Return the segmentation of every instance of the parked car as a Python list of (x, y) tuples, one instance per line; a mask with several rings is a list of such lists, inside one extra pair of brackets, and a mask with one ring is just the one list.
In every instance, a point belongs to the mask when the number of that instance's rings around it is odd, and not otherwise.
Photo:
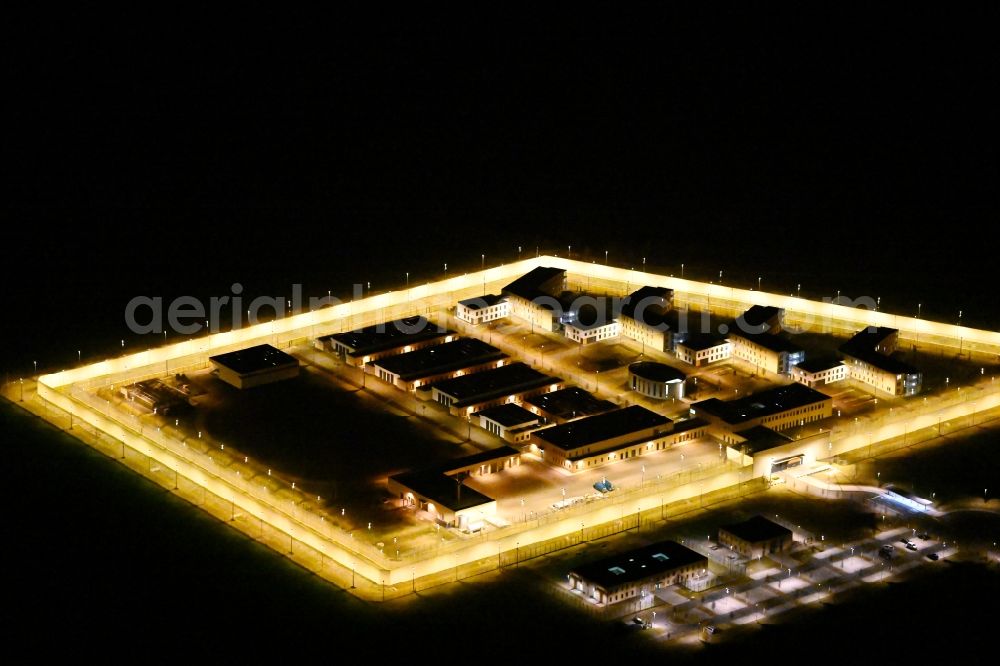
[(921, 540), (927, 540), (931, 538), (927, 532), (922, 532), (917, 535)]
[(931, 553), (926, 556), (928, 560), (934, 561), (938, 561), (940, 556), (936, 553)]
[(917, 550), (917, 546), (913, 543), (909, 541), (906, 545), (907, 550), (915, 551)]

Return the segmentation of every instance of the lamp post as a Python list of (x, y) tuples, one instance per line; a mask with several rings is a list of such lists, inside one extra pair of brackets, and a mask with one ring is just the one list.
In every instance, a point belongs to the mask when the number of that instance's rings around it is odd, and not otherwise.
[(918, 311), (917, 318), (920, 319), (921, 315), (921, 313), (922, 303), (918, 303)]
[(568, 259), (571, 258), (571, 245), (568, 245), (567, 248), (567, 257)]
[(481, 270), (484, 270), (485, 268), (485, 254), (481, 254)]
[(683, 280), (684, 276), (685, 264), (683, 263), (681, 263), (681, 277)]
[(760, 276), (758, 276), (758, 291), (761, 291), (761, 285), (762, 277)]
[(801, 283), (797, 284), (797, 297), (800, 298), (801, 294)]
[(608, 250), (605, 250), (605, 264), (608, 265)]

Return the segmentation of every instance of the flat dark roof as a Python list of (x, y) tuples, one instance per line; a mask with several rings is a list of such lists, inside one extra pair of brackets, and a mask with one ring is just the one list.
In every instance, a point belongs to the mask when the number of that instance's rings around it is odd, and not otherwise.
[(536, 407), (545, 412), (559, 418), (573, 418), (606, 412), (616, 409), (616, 405), (610, 401), (600, 399), (584, 389), (577, 387), (570, 387), (528, 398), (524, 402)]
[[(564, 277), (566, 270), (553, 267), (537, 267), (505, 286), (502, 290), (503, 293), (509, 293), (530, 300), (543, 295), (554, 295), (541, 289), (541, 286), (557, 277)], [(561, 287), (556, 292), (561, 291)]]
[(764, 327), (768, 326), (769, 321), (781, 315), (781, 309), (773, 306), (753, 305), (737, 318), (737, 325), (741, 324), (748, 328), (739, 330), (746, 330), (749, 332), (763, 332)]
[(472, 465), (488, 462), (503, 458), (517, 457), (521, 455), (520, 451), (504, 444), (503, 446), (454, 459), (449, 460), (434, 467), (430, 468), (445, 474), (458, 469)]
[(457, 340), (377, 360), (372, 364), (399, 376), (403, 381), (407, 381), (506, 358), (506, 354), (491, 345), (474, 338), (461, 338)]
[(773, 430), (764, 426), (759, 425), (739, 432), (738, 434), (747, 440), (742, 446), (745, 454), (752, 456), (756, 454), (776, 447), (781, 446), (793, 441), (792, 439)]
[(819, 372), (843, 365), (843, 361), (831, 356), (826, 356), (813, 359), (807, 359), (799, 363), (798, 367), (809, 373), (814, 373)]
[(551, 384), (561, 383), (562, 379), (544, 374), (521, 362), (517, 362), (497, 368), (437, 382), (432, 387), (457, 400), (453, 406), (462, 407), (475, 402), (481, 402), (505, 395), (534, 389)]
[(886, 327), (866, 327), (854, 335), (843, 347), (849, 346), (853, 348), (864, 349), (873, 349), (887, 338), (894, 334), (898, 333), (897, 329)]
[(791, 536), (792, 531), (760, 515), (759, 515), (742, 522), (725, 526), (721, 528), (733, 535), (748, 542), (753, 543)]
[(677, 346), (683, 346), (695, 351), (700, 351), (720, 345), (726, 342), (724, 338), (715, 334), (694, 332), (690, 334), (683, 342), (679, 342)]
[(668, 573), (676, 569), (703, 562), (707, 566), (706, 557), (674, 541), (664, 541), (606, 558), (575, 568), (572, 573), (605, 589)]
[[(708, 422), (702, 419), (696, 417), (690, 418), (675, 422), (673, 427), (670, 432), (672, 434), (682, 433), (706, 426)], [(601, 455), (601, 452), (588, 452), (569, 457), (570, 462), (574, 462), (592, 457), (596, 455)], [(622, 443), (623, 447), (636, 444), (634, 442)]]
[(508, 428), (528, 423), (536, 422), (540, 419), (537, 415), (521, 406), (513, 403), (508, 403), (488, 408), (477, 412), (476, 415), (485, 417), (497, 423), (506, 428)]
[(568, 450), (622, 436), (638, 431), (672, 424), (672, 420), (638, 405), (633, 405), (617, 410), (592, 416), (543, 429), (534, 433), (537, 437), (564, 450)]
[(458, 479), (446, 475), (437, 469), (428, 469), (397, 474), (390, 478), (405, 486), (429, 501), (454, 511), (458, 511), (482, 505), (495, 500), (467, 486), (463, 486), (459, 494)]
[(628, 303), (623, 305), (623, 312), (626, 307), (635, 308), (643, 299), (661, 299), (668, 302), (673, 298), (674, 290), (669, 288), (658, 286), (651, 286), (647, 285), (642, 287), (631, 293), (628, 297)]
[(240, 375), (245, 375), (292, 366), (298, 366), (298, 360), (268, 344), (263, 344), (219, 355), (211, 356), (209, 360), (225, 367)]
[(320, 340), (332, 339), (352, 350), (350, 354), (353, 358), (403, 346), (409, 344), (443, 337), (454, 332), (441, 329), (434, 323), (421, 316), (415, 316), (373, 325), (355, 331), (333, 334), (321, 337)]
[(880, 353), (873, 350), (857, 348), (846, 345), (840, 349), (845, 356), (858, 359), (880, 369), (893, 374), (902, 375), (920, 374), (920, 370), (914, 366), (896, 357)]
[(716, 416), (732, 426), (755, 418), (764, 417), (791, 409), (830, 399), (827, 395), (798, 383), (787, 384), (735, 400), (727, 401), (712, 398), (692, 404), (690, 409), (693, 415), (707, 414)]
[(628, 369), (630, 373), (648, 380), (658, 382), (668, 382), (683, 381), (687, 378), (684, 373), (664, 363), (649, 361), (640, 361), (629, 365)]
[(501, 302), (505, 302), (507, 298), (506, 296), (495, 294), (489, 294), (487, 295), (479, 296), (461, 300), (458, 303), (470, 309), (475, 310), (486, 307), (489, 307)]
[(785, 352), (790, 354), (804, 351), (803, 350), (781, 335), (766, 333), (746, 333), (738, 329), (730, 332), (730, 336), (740, 337), (753, 342), (765, 348), (778, 353)]

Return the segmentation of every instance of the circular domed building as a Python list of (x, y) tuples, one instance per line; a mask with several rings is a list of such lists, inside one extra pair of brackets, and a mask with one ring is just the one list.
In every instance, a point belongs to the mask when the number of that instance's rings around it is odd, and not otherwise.
[(686, 374), (666, 364), (652, 361), (641, 361), (629, 365), (629, 376), (631, 388), (641, 394), (654, 399), (683, 398), (685, 394), (685, 388)]

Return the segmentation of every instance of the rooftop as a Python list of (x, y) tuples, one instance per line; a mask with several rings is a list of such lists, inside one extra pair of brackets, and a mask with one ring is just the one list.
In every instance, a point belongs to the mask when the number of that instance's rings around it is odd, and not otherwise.
[(622, 302), (620, 312), (624, 316), (636, 319), (637, 313), (639, 320), (649, 324), (659, 323), (664, 313), (671, 308), (674, 291), (665, 287), (645, 286), (633, 292)]
[(567, 419), (601, 413), (616, 409), (615, 403), (600, 399), (584, 389), (577, 387), (571, 387), (527, 398), (525, 402), (556, 418)]
[(506, 296), (494, 294), (487, 294), (489, 295), (478, 296), (458, 301), (458, 303), (472, 310), (477, 310), (481, 308), (489, 307), (501, 302), (505, 302), (507, 300)]
[(392, 479), (437, 505), (455, 511), (459, 511), (490, 503), (493, 499), (469, 487), (463, 485), (460, 491), (458, 479), (446, 475), (438, 469), (431, 469), (414, 471), (393, 475)]
[(747, 542), (754, 543), (785, 537), (791, 537), (792, 531), (762, 516), (759, 515), (742, 522), (720, 528)]
[(461, 338), (454, 341), (420, 349), (406, 353), (377, 360), (373, 364), (399, 376), (404, 381), (408, 381), (505, 358), (508, 356), (495, 347), (474, 338)]
[(753, 333), (761, 333), (769, 329), (772, 322), (776, 319), (780, 319), (783, 312), (782, 309), (772, 306), (754, 305), (737, 318), (734, 329), (742, 332)]
[(535, 436), (544, 441), (565, 450), (569, 450), (619, 437), (642, 430), (663, 426), (663, 432), (669, 431), (673, 420), (637, 405), (633, 405), (617, 410), (592, 416), (543, 429), (536, 432)]
[(707, 333), (696, 333), (690, 334), (684, 342), (678, 343), (678, 346), (683, 346), (694, 351), (701, 351), (727, 343), (727, 340), (718, 335)]
[(565, 278), (565, 270), (553, 267), (536, 267), (536, 268), (505, 286), (501, 291), (505, 294), (509, 293), (531, 301), (540, 296), (547, 295), (551, 296), (556, 295), (561, 291), (561, 283), (558, 289), (548, 290), (543, 289), (547, 283), (558, 278), (560, 281)]
[(918, 374), (921, 371), (916, 367), (896, 357), (880, 353), (870, 349), (857, 348), (845, 345), (841, 348), (841, 352), (846, 356), (860, 360), (872, 366), (889, 373), (900, 375)]
[(485, 409), (476, 413), (477, 416), (481, 416), (491, 420), (499, 424), (505, 428), (509, 428), (529, 423), (534, 423), (538, 421), (539, 417), (535, 414), (521, 406), (513, 403), (505, 403), (505, 404)]
[(453, 332), (444, 330), (420, 315), (373, 325), (354, 331), (333, 334), (321, 337), (320, 340), (332, 339), (352, 350), (349, 354), (353, 357), (361, 356), (399, 347), (409, 344), (442, 337)]
[(739, 432), (738, 435), (746, 439), (742, 446), (744, 454), (752, 456), (756, 454), (776, 447), (781, 446), (793, 441), (792, 439), (773, 430), (764, 426), (756, 426)]
[(842, 348), (850, 347), (854, 349), (869, 349), (873, 350), (884, 341), (888, 338), (898, 333), (897, 329), (886, 327), (873, 327), (869, 326), (856, 333)]
[(834, 368), (843, 364), (841, 360), (831, 356), (826, 356), (817, 358), (804, 360), (796, 366), (808, 373), (815, 373)]
[(298, 366), (298, 359), (267, 344), (263, 344), (236, 351), (213, 356), (208, 360), (225, 367), (240, 375), (244, 375), (272, 370), (290, 366)]
[(547, 385), (561, 383), (562, 379), (546, 375), (521, 362), (517, 362), (497, 368), (449, 379), (433, 384), (433, 388), (455, 399), (454, 407), (462, 407), (472, 403), (493, 399), (501, 396), (539, 388)]
[(458, 479), (448, 476), (450, 472), (503, 458), (520, 456), (520, 451), (506, 445), (497, 448), (446, 461), (438, 465), (420, 470), (405, 472), (390, 476), (393, 480), (409, 488), (434, 503), (455, 511), (472, 508), (495, 500), (463, 484), (460, 495), (458, 489)]
[(769, 416), (777, 413), (831, 399), (827, 395), (798, 383), (793, 383), (757, 393), (737, 400), (723, 401), (715, 397), (692, 404), (690, 410), (692, 415), (708, 414), (721, 419), (732, 426), (757, 418)]
[(684, 373), (664, 363), (649, 361), (640, 361), (629, 365), (628, 369), (630, 373), (648, 380), (658, 382), (674, 382), (683, 381), (687, 378)]
[(802, 352), (802, 349), (781, 335), (766, 333), (747, 333), (740, 330), (732, 330), (729, 336), (736, 337), (740, 337), (756, 344), (769, 350), (779, 353), (785, 352), (791, 354)]
[(708, 566), (706, 557), (674, 541), (664, 541), (606, 558), (575, 568), (573, 574), (606, 589), (656, 576), (687, 566), (700, 563)]

